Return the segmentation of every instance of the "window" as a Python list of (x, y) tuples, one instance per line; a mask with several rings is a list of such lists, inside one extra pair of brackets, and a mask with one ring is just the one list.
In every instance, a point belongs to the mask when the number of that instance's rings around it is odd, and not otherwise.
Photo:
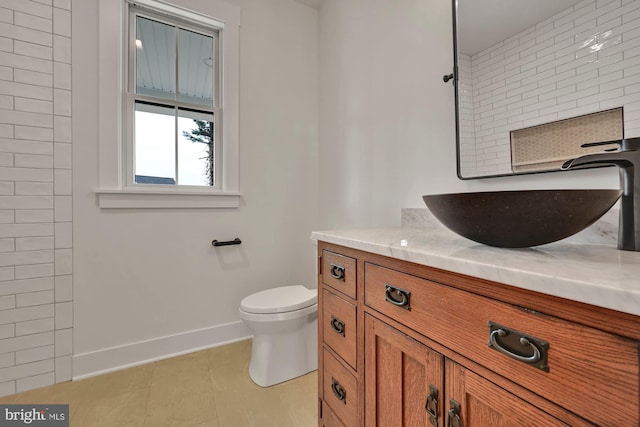
[(218, 99), (218, 38), (218, 31), (199, 24), (178, 19), (136, 6), (130, 6), (128, 43), (129, 47), (127, 83), (127, 129), (128, 149), (127, 184), (204, 186), (220, 188), (220, 168), (217, 163), (221, 156), (220, 133), (216, 118), (221, 116)]
[[(205, 10), (188, 10), (181, 7), (182, 0), (174, 0), (176, 5), (156, 0), (124, 0), (120, 2), (100, 2), (100, 81), (99, 92), (101, 111), (99, 122), (99, 202), (101, 208), (162, 207), (235, 207), (239, 205), (238, 123), (239, 37), (240, 11), (238, 7), (219, 0), (210, 0), (200, 6)], [(113, 24), (119, 21), (124, 41), (118, 46)], [(111, 116), (112, 111), (117, 111), (121, 119)]]

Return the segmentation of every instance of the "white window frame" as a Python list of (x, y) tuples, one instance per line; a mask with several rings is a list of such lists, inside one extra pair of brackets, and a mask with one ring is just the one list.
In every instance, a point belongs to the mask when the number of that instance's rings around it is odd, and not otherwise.
[[(202, 10), (195, 11), (159, 0), (99, 0), (100, 25), (99, 30), (99, 151), (98, 155), (99, 171), (98, 203), (101, 208), (222, 208), (239, 207), (240, 202), (239, 181), (239, 41), (240, 9), (236, 6), (219, 0), (202, 1)], [(131, 134), (130, 122), (133, 117), (132, 103), (127, 102), (128, 47), (129, 5), (135, 5), (184, 20), (207, 26), (218, 31), (219, 43), (219, 85), (218, 98), (220, 114), (216, 119), (216, 127), (222, 130), (218, 145), (223, 149), (215, 167), (221, 168), (220, 185), (214, 188), (194, 186), (133, 184), (132, 144), (128, 141)]]
[[(219, 118), (222, 117), (219, 100), (220, 75), (218, 71), (220, 63), (219, 33), (223, 30), (224, 24), (198, 21), (186, 21), (186, 18), (173, 15), (168, 16), (159, 13), (154, 9), (149, 9), (139, 6), (139, 1), (131, 0), (129, 6), (127, 47), (128, 51), (126, 68), (127, 70), (125, 86), (127, 90), (125, 98), (127, 112), (124, 118), (126, 125), (126, 164), (124, 182), (131, 187), (140, 185), (149, 188), (160, 189), (168, 185), (136, 183), (134, 179), (135, 171), (135, 147), (136, 143), (134, 134), (136, 102), (161, 105), (174, 108), (176, 116), (176, 133), (177, 131), (177, 118), (181, 109), (202, 111), (213, 115), (215, 150), (214, 157), (215, 185), (207, 188), (222, 189), (222, 168), (217, 162), (222, 158), (221, 125)], [(215, 65), (215, 75), (213, 83), (213, 93), (215, 94), (212, 107), (203, 106), (179, 101), (176, 94), (176, 100), (168, 100), (137, 93), (136, 74), (137, 69), (136, 22), (138, 16), (177, 28), (184, 29), (210, 37), (214, 40), (215, 57), (213, 60)], [(178, 161), (177, 138), (176, 141), (176, 160), (175, 171), (178, 172)], [(181, 188), (188, 187), (180, 184), (178, 175), (176, 175), (177, 185)], [(176, 70), (176, 84), (179, 78), (179, 66)], [(202, 189), (202, 186), (192, 186), (192, 190)], [(176, 66), (180, 58), (176, 56)]]

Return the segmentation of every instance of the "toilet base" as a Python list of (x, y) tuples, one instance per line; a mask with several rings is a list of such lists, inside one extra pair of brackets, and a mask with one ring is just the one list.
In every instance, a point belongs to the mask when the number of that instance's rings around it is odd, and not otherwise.
[(262, 387), (268, 387), (304, 375), (317, 369), (317, 311), (305, 315), (306, 319), (301, 322), (304, 326), (300, 327), (293, 331), (285, 331), (269, 333), (256, 333), (253, 338), (251, 360), (249, 366), (249, 375), (253, 382)]

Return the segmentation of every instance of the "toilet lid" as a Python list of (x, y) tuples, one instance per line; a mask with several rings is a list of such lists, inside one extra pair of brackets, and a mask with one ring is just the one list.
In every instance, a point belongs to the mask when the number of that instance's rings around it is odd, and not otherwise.
[(240, 310), (251, 313), (279, 313), (297, 310), (305, 308), (317, 303), (317, 290), (310, 290), (303, 286), (299, 285), (288, 286), (269, 289), (255, 293), (244, 298), (241, 302)]

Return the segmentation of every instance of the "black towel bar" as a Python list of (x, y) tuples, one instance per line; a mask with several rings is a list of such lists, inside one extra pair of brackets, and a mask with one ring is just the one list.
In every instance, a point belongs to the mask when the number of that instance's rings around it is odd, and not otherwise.
[(218, 246), (238, 245), (242, 243), (243, 242), (239, 239), (241, 238), (235, 238), (234, 240), (226, 241), (222, 241), (214, 240), (212, 241), (212, 245), (217, 247)]

